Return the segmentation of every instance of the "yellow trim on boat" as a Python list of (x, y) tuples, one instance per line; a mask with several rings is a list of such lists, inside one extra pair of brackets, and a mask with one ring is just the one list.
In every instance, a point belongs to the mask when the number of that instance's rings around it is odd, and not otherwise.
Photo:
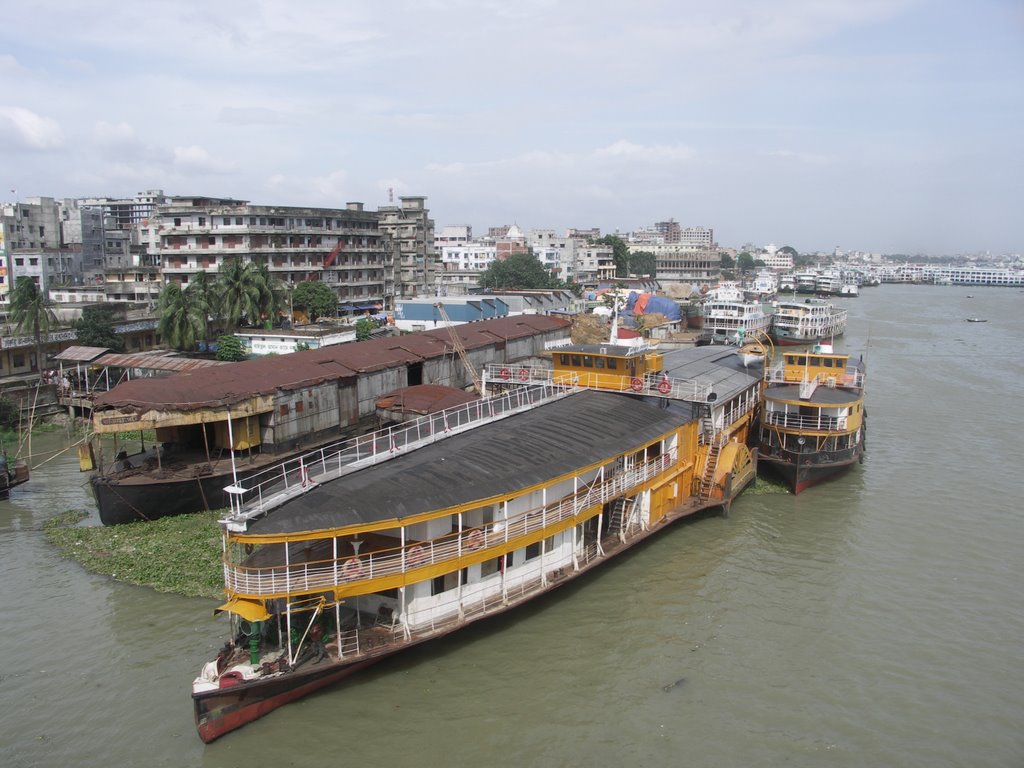
[(264, 621), (270, 619), (271, 615), (266, 609), (263, 603), (247, 599), (237, 597), (233, 597), (225, 603), (213, 610), (215, 614), (223, 611), (235, 614), (249, 621)]

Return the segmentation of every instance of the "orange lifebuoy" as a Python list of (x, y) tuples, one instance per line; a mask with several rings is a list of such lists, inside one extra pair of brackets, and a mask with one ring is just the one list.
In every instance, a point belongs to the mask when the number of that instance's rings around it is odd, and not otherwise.
[(529, 379), (529, 372), (527, 368), (522, 368), (519, 372), (519, 380), (524, 382)]
[(410, 567), (416, 567), (426, 561), (426, 553), (422, 546), (415, 545), (407, 551), (407, 562)]
[(668, 394), (671, 390), (671, 383), (667, 380), (663, 379), (658, 383), (657, 387), (658, 391), (662, 394)]
[(511, 376), (511, 371), (507, 368), (502, 368), (500, 371), (501, 378), (505, 380), (509, 380)]
[(484, 537), (482, 531), (479, 529), (473, 529), (466, 535), (466, 544), (468, 549), (472, 550), (476, 550), (482, 547), (484, 543)]
[(630, 382), (630, 387), (632, 391), (636, 392), (640, 392), (643, 388), (643, 383), (641, 379), (637, 378), (632, 378)]
[(346, 561), (342, 567), (342, 573), (347, 579), (356, 580), (363, 576), (363, 568), (359, 558), (351, 558)]

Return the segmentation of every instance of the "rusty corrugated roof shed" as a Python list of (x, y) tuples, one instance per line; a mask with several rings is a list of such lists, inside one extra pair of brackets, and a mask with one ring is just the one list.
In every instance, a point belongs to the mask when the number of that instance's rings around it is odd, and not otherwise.
[[(345, 379), (363, 373), (420, 362), (451, 353), (451, 342), (447, 327), (412, 334), (331, 346), (280, 356), (271, 356), (235, 363), (186, 371), (172, 377), (134, 380), (120, 384), (113, 389), (96, 397), (93, 409), (116, 408), (142, 409), (163, 408), (189, 410), (237, 403), (252, 397), (316, 385), (324, 381)], [(501, 341), (510, 341), (544, 332), (567, 328), (571, 324), (565, 319), (540, 315), (525, 315), (478, 322), (454, 327), (468, 350)]]
[(90, 362), (104, 353), (110, 350), (107, 348), (88, 346), (71, 346), (53, 357), (57, 360), (64, 360), (76, 362)]
[(96, 360), (95, 363), (99, 365), (127, 368), (134, 368), (165, 371), (180, 372), (217, 365), (227, 365), (224, 361), (188, 358), (168, 355), (140, 354), (128, 354), (110, 353)]
[(479, 399), (478, 395), (454, 387), (429, 384), (400, 388), (379, 397), (376, 401), (376, 407), (382, 409), (390, 409), (402, 412), (424, 414), (434, 413)]

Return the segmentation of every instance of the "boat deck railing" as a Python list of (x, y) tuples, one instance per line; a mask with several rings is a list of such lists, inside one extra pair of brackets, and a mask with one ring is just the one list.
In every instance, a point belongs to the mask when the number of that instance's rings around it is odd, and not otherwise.
[(364, 467), (383, 462), (469, 429), (572, 394), (575, 390), (549, 382), (544, 385), (512, 390), (496, 397), (477, 400), (370, 433), (331, 444), (273, 465), (225, 488), (232, 498), (232, 514), (219, 521), (233, 531), (245, 531), (248, 522), (290, 499), (309, 491), (319, 483), (334, 479)]
[(645, 461), (605, 479), (603, 472), (589, 485), (558, 501), (482, 527), (467, 528), (433, 540), (409, 543), (400, 547), (316, 561), (255, 567), (232, 563), (224, 564), (225, 589), (238, 595), (258, 598), (272, 595), (308, 593), (407, 572), (442, 563), (454, 563), (465, 555), (492, 548), (504, 551), (509, 541), (540, 531), (573, 518), (596, 505), (602, 505), (652, 480), (675, 463), (677, 456), (674, 452)]
[(793, 413), (766, 411), (763, 416), (765, 425), (780, 427), (786, 429), (795, 429), (828, 432), (848, 432), (848, 417), (833, 417), (822, 415), (804, 415)]
[(828, 374), (823, 372), (811, 379), (805, 380), (803, 371), (790, 367), (788, 375), (784, 363), (777, 363), (767, 373), (766, 378), (767, 384), (813, 384), (814, 386), (839, 387), (859, 390), (864, 388), (865, 380), (865, 372), (856, 365), (850, 365), (841, 373)]
[(712, 402), (713, 387), (711, 383), (697, 379), (674, 378), (661, 373), (653, 373), (640, 377), (629, 377), (615, 370), (606, 369), (602, 372), (586, 373), (574, 371), (559, 371), (543, 366), (489, 364), (486, 369), (488, 380), (497, 384), (544, 385), (557, 385), (616, 392), (624, 392), (701, 403)]

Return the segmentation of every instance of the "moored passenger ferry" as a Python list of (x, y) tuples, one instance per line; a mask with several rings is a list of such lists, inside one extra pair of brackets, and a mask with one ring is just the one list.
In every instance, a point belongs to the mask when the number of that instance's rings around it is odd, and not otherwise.
[(747, 447), (760, 390), (760, 377), (746, 373), (730, 348), (702, 347), (661, 354), (649, 349), (610, 344), (562, 347), (552, 351), (552, 366), (492, 365), (484, 373), (492, 395), (351, 441), (334, 455), (315, 454), (282, 469), (281, 482), (246, 485), (244, 480), (227, 490), (238, 500), (223, 522), (226, 602), (218, 609), (231, 614), (230, 640), (194, 681), (192, 694), (199, 736), (208, 742), (285, 704), (411, 646), (448, 634), (474, 621), (506, 611), (575, 578), (688, 514), (710, 508), (725, 508), (754, 477), (757, 468)]
[(782, 363), (768, 371), (761, 413), (758, 444), (759, 463), (782, 477), (795, 494), (820, 481), (850, 467), (862, 459), (865, 445), (866, 414), (864, 407), (865, 367), (863, 359), (851, 364), (848, 355), (835, 353), (830, 345), (820, 345), (808, 352), (785, 351)]
[(836, 307), (826, 300), (808, 298), (801, 300), (783, 300), (778, 302), (771, 320), (771, 336), (776, 345), (783, 346), (809, 345), (824, 342), (830, 343), (836, 337), (845, 334), (848, 310)]

